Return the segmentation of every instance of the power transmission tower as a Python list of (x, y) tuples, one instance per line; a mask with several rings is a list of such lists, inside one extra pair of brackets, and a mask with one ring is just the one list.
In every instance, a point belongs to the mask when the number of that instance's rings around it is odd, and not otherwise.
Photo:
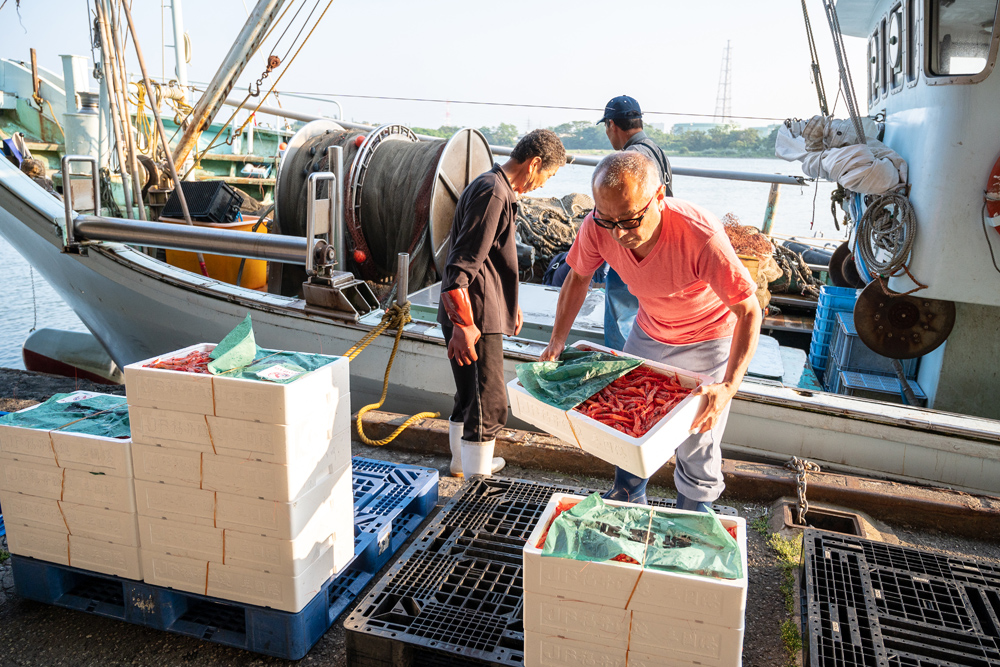
[(732, 50), (730, 41), (728, 40), (724, 51), (720, 73), (715, 114), (714, 119), (716, 122), (725, 124), (730, 123), (732, 114), (731, 105), (732, 57)]

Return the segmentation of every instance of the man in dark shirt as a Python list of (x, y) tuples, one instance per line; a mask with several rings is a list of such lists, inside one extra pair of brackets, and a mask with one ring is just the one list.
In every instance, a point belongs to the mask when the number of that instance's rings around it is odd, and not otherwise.
[(517, 303), (518, 271), (515, 222), (518, 196), (542, 186), (566, 161), (565, 148), (553, 132), (541, 129), (530, 132), (519, 140), (506, 162), (479, 176), (465, 189), (458, 201), (450, 239), (451, 244), (442, 280), (438, 320), (442, 325), (457, 389), (454, 409), (450, 420), (451, 472), (455, 476), (497, 473), (504, 465), (503, 459), (493, 457), (495, 437), (507, 420), (507, 400), (503, 371), (502, 335), (516, 335), (520, 331), (523, 315)]
[[(672, 197), (672, 173), (669, 162), (661, 148), (647, 136), (643, 130), (642, 112), (638, 103), (634, 98), (623, 95), (614, 98), (607, 103), (604, 114), (597, 124), (604, 124), (609, 141), (615, 150), (633, 151), (641, 153), (652, 160), (656, 166), (668, 197)], [(604, 342), (606, 346), (619, 350), (623, 349), (638, 311), (638, 302), (615, 271), (609, 267), (605, 283), (605, 294)]]

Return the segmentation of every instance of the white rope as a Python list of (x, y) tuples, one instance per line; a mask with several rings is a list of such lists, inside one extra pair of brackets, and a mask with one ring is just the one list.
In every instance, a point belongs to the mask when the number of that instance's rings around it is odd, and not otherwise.
[(881, 279), (887, 279), (901, 272), (905, 272), (920, 289), (926, 288), (910, 274), (906, 265), (911, 253), (916, 233), (916, 219), (912, 205), (906, 196), (902, 191), (893, 191), (880, 196), (868, 206), (858, 223), (857, 231), (858, 239), (856, 249), (869, 272)]

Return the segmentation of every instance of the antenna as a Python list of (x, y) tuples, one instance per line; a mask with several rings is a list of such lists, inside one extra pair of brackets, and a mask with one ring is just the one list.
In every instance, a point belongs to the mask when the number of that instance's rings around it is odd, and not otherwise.
[(731, 42), (727, 39), (727, 44), (724, 51), (720, 73), (715, 114), (714, 115), (714, 120), (719, 123), (726, 124), (731, 122), (731, 100), (732, 62), (732, 53)]

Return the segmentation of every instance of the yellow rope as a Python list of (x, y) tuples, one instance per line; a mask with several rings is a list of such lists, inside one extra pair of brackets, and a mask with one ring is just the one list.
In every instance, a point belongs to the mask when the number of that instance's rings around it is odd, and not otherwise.
[(37, 97), (36, 102), (41, 108), (41, 101), (45, 102), (49, 109), (52, 117), (51, 119), (57, 127), (62, 135), (65, 142), (65, 133), (61, 125), (58, 120), (50, 102), (43, 98)]
[(421, 419), (438, 417), (440, 413), (432, 412), (422, 412), (412, 416), (385, 438), (378, 440), (372, 440), (364, 433), (362, 423), (363, 417), (367, 412), (379, 409), (386, 400), (391, 369), (398, 350), (403, 330), (406, 324), (412, 321), (410, 314), (410, 305), (408, 301), (404, 306), (394, 305), (387, 309), (380, 324), (366, 335), (354, 346), (344, 354), (348, 359), (353, 360), (373, 341), (389, 328), (396, 328), (396, 334), (393, 349), (385, 372), (381, 396), (378, 402), (365, 406), (359, 410), (357, 418), (357, 431), (362, 441), (369, 446), (384, 446), (393, 440), (405, 429)]

